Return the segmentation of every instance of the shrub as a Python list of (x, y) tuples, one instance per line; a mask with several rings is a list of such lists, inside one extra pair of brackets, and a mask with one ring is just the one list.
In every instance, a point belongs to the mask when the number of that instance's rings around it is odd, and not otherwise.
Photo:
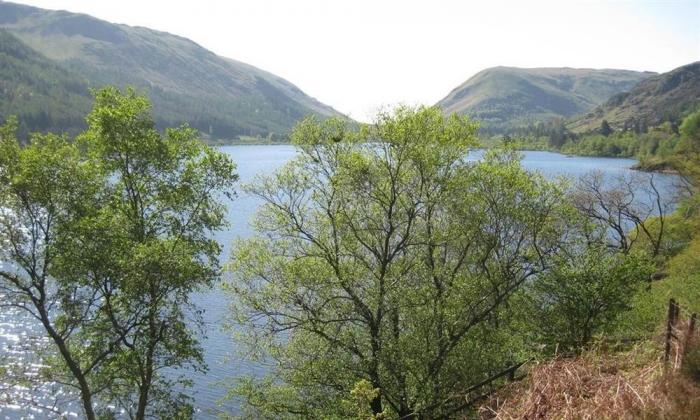
[(684, 357), (683, 360), (682, 370), (684, 374), (698, 384), (700, 384), (700, 345), (696, 344), (689, 348)]

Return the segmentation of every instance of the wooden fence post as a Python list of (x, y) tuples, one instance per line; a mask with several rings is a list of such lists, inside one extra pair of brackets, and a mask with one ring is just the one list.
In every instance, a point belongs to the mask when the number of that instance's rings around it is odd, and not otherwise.
[(677, 316), (676, 302), (672, 297), (669, 302), (668, 316), (667, 323), (667, 329), (665, 345), (665, 350), (664, 361), (667, 362), (669, 361), (671, 349), (671, 343), (673, 336), (673, 328), (675, 324)]
[(693, 336), (695, 328), (696, 321), (697, 315), (696, 313), (693, 313), (690, 319), (688, 328), (685, 339), (683, 350), (684, 356), (687, 351), (691, 343)]

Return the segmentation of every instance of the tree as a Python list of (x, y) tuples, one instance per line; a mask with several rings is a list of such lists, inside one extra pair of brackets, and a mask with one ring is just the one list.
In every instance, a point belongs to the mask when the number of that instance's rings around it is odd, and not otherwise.
[(23, 149), (8, 134), (13, 128), (3, 129), (0, 173), (2, 177), (0, 239), (5, 259), (14, 262), (19, 269), (2, 272), (2, 287), (16, 299), (11, 304), (24, 308), (41, 321), (63, 359), (54, 372), (62, 382), (79, 387), (86, 417), (95, 419), (94, 402), (115, 404), (137, 419), (155, 416), (175, 419), (192, 415), (186, 396), (173, 390), (187, 382), (171, 373), (166, 377), (161, 372), (166, 368), (173, 372), (184, 366), (205, 369), (196, 335), (201, 323), (198, 310), (189, 303), (190, 293), (209, 287), (220, 277), (219, 257), (220, 247), (210, 234), (226, 225), (220, 197), (229, 195), (236, 177), (233, 164), (225, 155), (204, 145), (190, 128), (167, 129), (164, 136), (155, 129), (147, 99), (130, 90), (123, 94), (113, 87), (95, 91), (95, 107), (87, 118), (88, 128), (74, 143), (53, 135), (37, 136), (31, 146)]
[(680, 128), (681, 140), (679, 147), (679, 154), (674, 161), (674, 166), (686, 180), (691, 187), (691, 193), (696, 193), (698, 188), (700, 188), (700, 109), (684, 118)]
[(186, 395), (173, 393), (174, 386), (185, 382), (167, 378), (160, 373), (165, 368), (172, 370), (186, 366), (203, 369), (202, 352), (195, 335), (202, 322), (188, 299), (192, 292), (210, 287), (219, 279), (220, 269), (218, 259), (221, 249), (210, 233), (225, 226), (225, 206), (218, 201), (221, 196), (231, 196), (232, 185), (236, 178), (233, 164), (226, 155), (208, 147), (198, 140), (196, 131), (187, 127), (167, 129), (163, 136), (155, 129), (148, 100), (131, 90), (123, 94), (112, 87), (96, 92), (94, 110), (87, 116), (88, 128), (79, 138), (91, 159), (101, 162), (110, 178), (107, 187), (109, 203), (76, 240), (87, 241), (94, 237), (104, 238), (91, 248), (74, 243), (72, 259), (86, 263), (73, 266), (110, 285), (105, 297), (107, 321), (110, 326), (109, 335), (119, 335), (122, 352), (118, 369), (110, 373), (120, 380), (110, 390), (126, 409), (138, 420), (150, 416), (177, 417), (191, 412)]
[(603, 120), (601, 124), (601, 126), (600, 131), (603, 136), (608, 137), (613, 131), (609, 124), (607, 120)]
[(604, 332), (617, 318), (622, 312), (629, 310), (632, 297), (651, 276), (654, 266), (644, 254), (635, 252), (626, 254), (610, 250), (600, 246), (581, 247), (580, 242), (572, 253), (561, 255), (552, 261), (552, 269), (536, 279), (528, 289), (534, 308), (531, 319), (537, 321), (532, 325), (535, 331), (540, 331), (543, 343), (556, 344), (560, 350), (578, 351), (584, 348), (597, 333)]
[(652, 256), (657, 257), (663, 250), (666, 218), (672, 203), (664, 197), (655, 182), (653, 174), (643, 174), (621, 175), (615, 178), (606, 177), (601, 171), (594, 171), (584, 175), (577, 181), (571, 196), (572, 204), (588, 219), (603, 229), (599, 232), (606, 232), (600, 240), (626, 253), (638, 242), (645, 242)]
[(301, 155), (274, 176), (262, 178), (248, 189), (265, 202), (257, 219), (258, 236), (237, 244), (232, 263), (234, 279), (229, 286), (238, 322), (244, 327), (250, 350), (262, 360), (273, 361), (273, 375), (265, 379), (242, 379), (237, 389), (251, 415), (275, 417), (298, 416), (313, 418), (354, 415), (344, 402), (358, 386), (369, 390), (371, 414), (409, 418), (450, 416), (464, 408), (464, 390), (507, 362), (498, 319), (511, 294), (544, 267), (544, 261), (557, 247), (560, 223), (556, 223), (562, 190), (536, 174), (525, 173), (514, 153), (490, 153), (481, 163), (470, 163), (464, 158), (476, 142), (475, 125), (463, 117), (446, 117), (436, 108), (399, 108), (393, 113), (381, 113), (374, 125), (355, 133), (341, 120), (305, 120), (293, 130), (293, 142), (299, 146)]
[[(50, 134), (34, 136), (28, 146), (21, 148), (15, 136), (16, 121), (11, 119), (0, 130), (0, 260), (7, 262), (0, 266), (0, 290), (6, 298), (0, 306), (20, 308), (39, 322), (54, 345), (73, 385), (78, 389), (86, 418), (94, 419), (94, 387), (90, 379), (112, 354), (109, 346), (103, 348), (100, 343), (84, 342), (80, 336), (81, 329), (89, 329), (99, 323), (98, 315), (102, 307), (99, 291), (95, 286), (71, 281), (56, 281), (53, 277), (56, 266), (60, 264), (63, 241), (72, 234), (77, 220), (93, 211), (93, 206), (99, 202), (100, 188), (105, 177), (97, 164), (82, 161), (78, 148), (64, 138)], [(66, 376), (55, 374), (56, 379), (62, 381)]]

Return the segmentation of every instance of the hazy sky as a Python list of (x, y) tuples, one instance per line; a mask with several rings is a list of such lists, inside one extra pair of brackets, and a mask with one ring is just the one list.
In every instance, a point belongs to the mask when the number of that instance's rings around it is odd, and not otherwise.
[(286, 78), (314, 97), (357, 119), (365, 120), (380, 106), (402, 103), (433, 104), (478, 71), (491, 66), (617, 68), (663, 72), (700, 59), (700, 0), (632, 1), (547, 1), (349, 0), (345, 1), (311, 0), (152, 1), (148, 0), (14, 0), (40, 7), (86, 13), (112, 22), (143, 26), (185, 36), (220, 55), (246, 62)]

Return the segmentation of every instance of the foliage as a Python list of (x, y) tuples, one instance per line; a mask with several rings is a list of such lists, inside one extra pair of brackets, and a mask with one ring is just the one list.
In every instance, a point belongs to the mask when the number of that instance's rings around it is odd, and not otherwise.
[[(479, 163), (464, 158), (476, 144), (476, 124), (461, 116), (446, 117), (436, 108), (402, 108), (379, 115), (374, 125), (357, 128), (340, 119), (306, 119), (291, 135), (301, 153), (278, 173), (257, 179), (247, 190), (265, 202), (256, 220), (257, 237), (237, 243), (231, 265), (234, 323), (248, 356), (270, 367), (267, 377), (240, 377), (231, 395), (242, 400), (245, 415), (263, 418), (339, 418), (452, 417), (468, 408), (466, 390), (508, 364), (554, 345), (577, 351), (599, 334), (647, 336), (660, 325), (667, 299), (673, 296), (691, 311), (700, 311), (700, 281), (697, 189), (700, 184), (700, 113), (689, 115), (676, 134), (671, 123), (642, 134), (613, 132), (605, 139), (621, 153), (646, 151), (674, 162), (684, 177), (689, 196), (670, 217), (655, 185), (642, 185), (630, 177), (612, 185), (594, 174), (581, 178), (567, 196), (566, 185), (523, 170), (513, 149), (489, 151)], [(134, 92), (107, 88), (95, 92), (95, 106), (87, 119), (88, 129), (73, 142), (54, 134), (34, 135), (25, 148), (16, 140), (16, 118), (0, 128), (0, 247), (2, 259), (15, 262), (11, 269), (0, 271), (0, 291), (10, 298), (1, 305), (23, 308), (39, 320), (57, 350), (48, 362), (47, 378), (78, 387), (87, 418), (114, 415), (106, 403), (124, 409), (130, 417), (190, 418), (194, 414), (180, 368), (205, 369), (197, 337), (202, 325), (199, 311), (189, 300), (190, 293), (213, 286), (220, 278), (219, 247), (210, 233), (225, 226), (220, 194), (230, 195), (235, 170), (228, 158), (198, 142), (195, 130), (185, 127), (158, 132), (147, 100)], [(562, 147), (601, 147), (604, 136), (570, 137), (562, 130)], [(651, 206), (639, 207), (634, 194), (649, 194)], [(654, 272), (664, 280), (646, 283)]]
[(678, 301), (681, 306), (691, 312), (700, 313), (700, 272), (698, 268), (698, 252), (700, 248), (700, 243), (699, 239), (694, 239), (683, 251), (669, 260), (667, 264), (667, 276), (660, 280), (652, 282), (649, 287), (640, 289), (636, 294), (632, 296), (630, 304), (632, 308), (629, 312), (620, 317), (615, 328), (616, 334), (635, 337), (644, 337), (658, 332), (662, 325), (666, 316), (669, 299), (673, 298)]
[[(175, 390), (188, 382), (174, 375), (180, 367), (204, 368), (197, 333), (201, 325), (197, 310), (189, 302), (190, 293), (212, 286), (219, 278), (219, 246), (210, 233), (225, 226), (221, 194), (230, 195), (232, 182), (236, 179), (233, 163), (223, 154), (203, 145), (189, 127), (169, 129), (163, 135), (155, 129), (148, 100), (131, 90), (123, 94), (112, 87), (95, 91), (95, 106), (87, 118), (88, 128), (74, 143), (54, 135), (34, 135), (31, 145), (22, 149), (12, 135), (13, 123), (1, 130), (3, 150), (0, 171), (3, 178), (0, 208), (4, 209), (0, 237), (5, 260), (16, 262), (17, 271), (2, 272), (3, 286), (14, 299), (11, 303), (30, 312), (40, 320), (59, 351), (51, 378), (80, 388), (86, 417), (94, 419), (93, 401), (114, 404), (134, 418), (156, 417), (178, 418), (192, 414), (188, 396)], [(161, 372), (167, 368), (172, 373), (166, 376)]]
[(449, 416), (463, 408), (459, 392), (505, 365), (512, 354), (505, 350), (510, 339), (503, 331), (506, 302), (525, 281), (543, 269), (543, 262), (556, 246), (562, 225), (557, 217), (563, 193), (559, 187), (523, 170), (514, 152), (489, 153), (481, 163), (468, 163), (464, 158), (475, 142), (475, 125), (463, 117), (446, 117), (436, 108), (399, 108), (393, 113), (380, 114), (375, 124), (356, 133), (340, 120), (305, 121), (292, 133), (301, 155), (273, 176), (261, 178), (248, 190), (265, 201), (256, 223), (260, 235), (237, 244), (231, 265), (234, 279), (230, 285), (236, 318), (250, 338), (248, 350), (273, 364), (271, 375), (280, 381), (245, 379), (233, 393), (243, 397), (249, 415), (268, 417), (344, 417), (352, 415), (342, 403), (363, 379), (380, 392), (370, 403), (373, 415), (387, 411), (390, 416)]
[(630, 297), (648, 282), (655, 267), (644, 254), (636, 253), (627, 254), (613, 253), (602, 247), (590, 247), (576, 255), (552, 261), (553, 269), (535, 280), (529, 291), (534, 307), (533, 320), (536, 320), (535, 329), (540, 331), (545, 343), (556, 343), (563, 350), (578, 350), (587, 345), (596, 334), (608, 331), (620, 314), (630, 309)]
[[(698, 102), (696, 92), (700, 83), (700, 63), (693, 63), (662, 75), (651, 77), (641, 82), (630, 93), (613, 96), (608, 103), (589, 114), (567, 123), (563, 120), (553, 119), (547, 122), (538, 122), (516, 129), (518, 147), (559, 151), (569, 154), (616, 157), (634, 157), (641, 160), (637, 168), (651, 170), (680, 169), (690, 158), (683, 156), (675, 158), (685, 150), (691, 151), (688, 132), (696, 119)], [(679, 130), (679, 123), (683, 120), (686, 125), (685, 130)], [(643, 104), (643, 110), (629, 111)]]
[(678, 150), (680, 139), (677, 126), (670, 123), (665, 123), (642, 132), (631, 130), (609, 132), (607, 136), (601, 133), (575, 134), (566, 128), (563, 121), (555, 121), (548, 124), (539, 124), (519, 130), (516, 139), (519, 149), (550, 150), (575, 155), (613, 157), (633, 157), (641, 159), (642, 168), (650, 165), (654, 160), (661, 161), (670, 159)]
[(0, 304), (4, 308), (18, 308), (27, 312), (42, 325), (60, 357), (63, 374), (56, 374), (54, 378), (73, 384), (79, 390), (86, 417), (94, 418), (91, 373), (108, 364), (111, 353), (110, 343), (99, 340), (83, 341), (79, 330), (100, 329), (99, 311), (103, 307), (99, 297), (98, 287), (82, 279), (66, 279), (54, 280), (55, 268), (63, 250), (62, 242), (73, 235), (76, 220), (94, 213), (95, 207), (100, 205), (100, 189), (106, 177), (98, 163), (83, 161), (76, 146), (63, 137), (51, 134), (34, 136), (30, 144), (22, 149), (14, 135), (17, 125), (16, 119), (10, 119), (0, 130), (0, 261), (7, 261), (0, 266), (0, 290), (5, 298)]
[[(124, 354), (120, 372), (113, 372), (124, 380), (124, 386), (135, 399), (128, 407), (136, 407), (136, 418), (147, 416), (146, 407), (156, 414), (167, 417), (180, 410), (184, 395), (171, 399), (172, 382), (159, 373), (162, 369), (189, 366), (203, 368), (200, 348), (194, 334), (199, 323), (195, 311), (194, 323), (185, 326), (191, 293), (214, 284), (219, 275), (218, 256), (222, 249), (209, 233), (225, 226), (225, 208), (219, 202), (219, 193), (230, 194), (231, 183), (236, 179), (233, 165), (225, 155), (205, 146), (197, 139), (195, 131), (186, 127), (166, 130), (164, 136), (157, 132), (149, 114), (150, 106), (147, 100), (131, 91), (123, 94), (111, 87), (96, 92), (95, 107), (88, 117), (88, 130), (78, 138), (90, 157), (101, 163), (110, 174), (109, 193), (110, 204), (79, 239), (85, 240), (98, 234), (114, 242), (107, 244), (99, 243), (96, 250), (75, 244), (70, 260), (86, 262), (82, 269), (117, 285), (106, 298), (110, 304), (109, 320), (116, 330), (121, 332), (121, 344), (130, 350)], [(71, 262), (70, 269), (75, 270), (77, 265)]]
[(700, 162), (698, 155), (693, 149), (695, 144), (700, 144), (697, 127), (700, 111), (696, 111), (685, 119), (681, 127), (681, 139), (677, 153), (670, 158), (673, 165), (678, 168), (685, 181), (685, 197), (679, 204), (674, 214), (667, 218), (664, 245), (661, 249), (663, 258), (658, 270), (662, 271), (662, 279), (652, 282), (649, 287), (639, 291), (632, 298), (632, 310), (620, 318), (618, 329), (632, 335), (644, 336), (654, 332), (661, 325), (666, 314), (666, 307), (669, 299), (673, 298), (679, 301), (680, 305), (690, 311), (700, 313), (700, 268), (698, 257), (700, 253), (700, 219), (698, 211), (698, 189), (700, 178), (696, 176)]
[(597, 134), (583, 136), (574, 141), (570, 141), (563, 145), (561, 150), (566, 153), (597, 156), (620, 157), (635, 157), (643, 159), (654, 157), (668, 158), (675, 152), (678, 142), (678, 137), (670, 123), (652, 129), (644, 133), (636, 133), (632, 131), (616, 132), (611, 133), (606, 136), (602, 134)]
[(681, 136), (681, 143), (678, 148), (680, 152), (674, 161), (674, 165), (694, 188), (693, 193), (697, 193), (697, 189), (700, 188), (700, 109), (685, 118), (680, 128)]
[(384, 412), (376, 414), (372, 412), (372, 401), (379, 397), (380, 393), (380, 389), (372, 387), (372, 384), (367, 380), (364, 379), (359, 381), (351, 391), (350, 390), (351, 399), (344, 402), (350, 406), (350, 410), (354, 410), (356, 414), (352, 417), (359, 419), (366, 420), (374, 420), (383, 419), (388, 417), (386, 410)]
[(685, 114), (700, 106), (700, 62), (695, 62), (677, 68), (665, 73), (649, 77), (641, 81), (630, 89), (623, 89), (624, 93), (612, 96), (603, 104), (570, 122), (568, 126), (573, 132), (580, 133), (590, 132), (599, 128), (603, 120), (607, 121), (613, 129), (624, 131), (646, 132), (648, 127), (653, 127), (661, 125), (667, 122), (679, 122)]

